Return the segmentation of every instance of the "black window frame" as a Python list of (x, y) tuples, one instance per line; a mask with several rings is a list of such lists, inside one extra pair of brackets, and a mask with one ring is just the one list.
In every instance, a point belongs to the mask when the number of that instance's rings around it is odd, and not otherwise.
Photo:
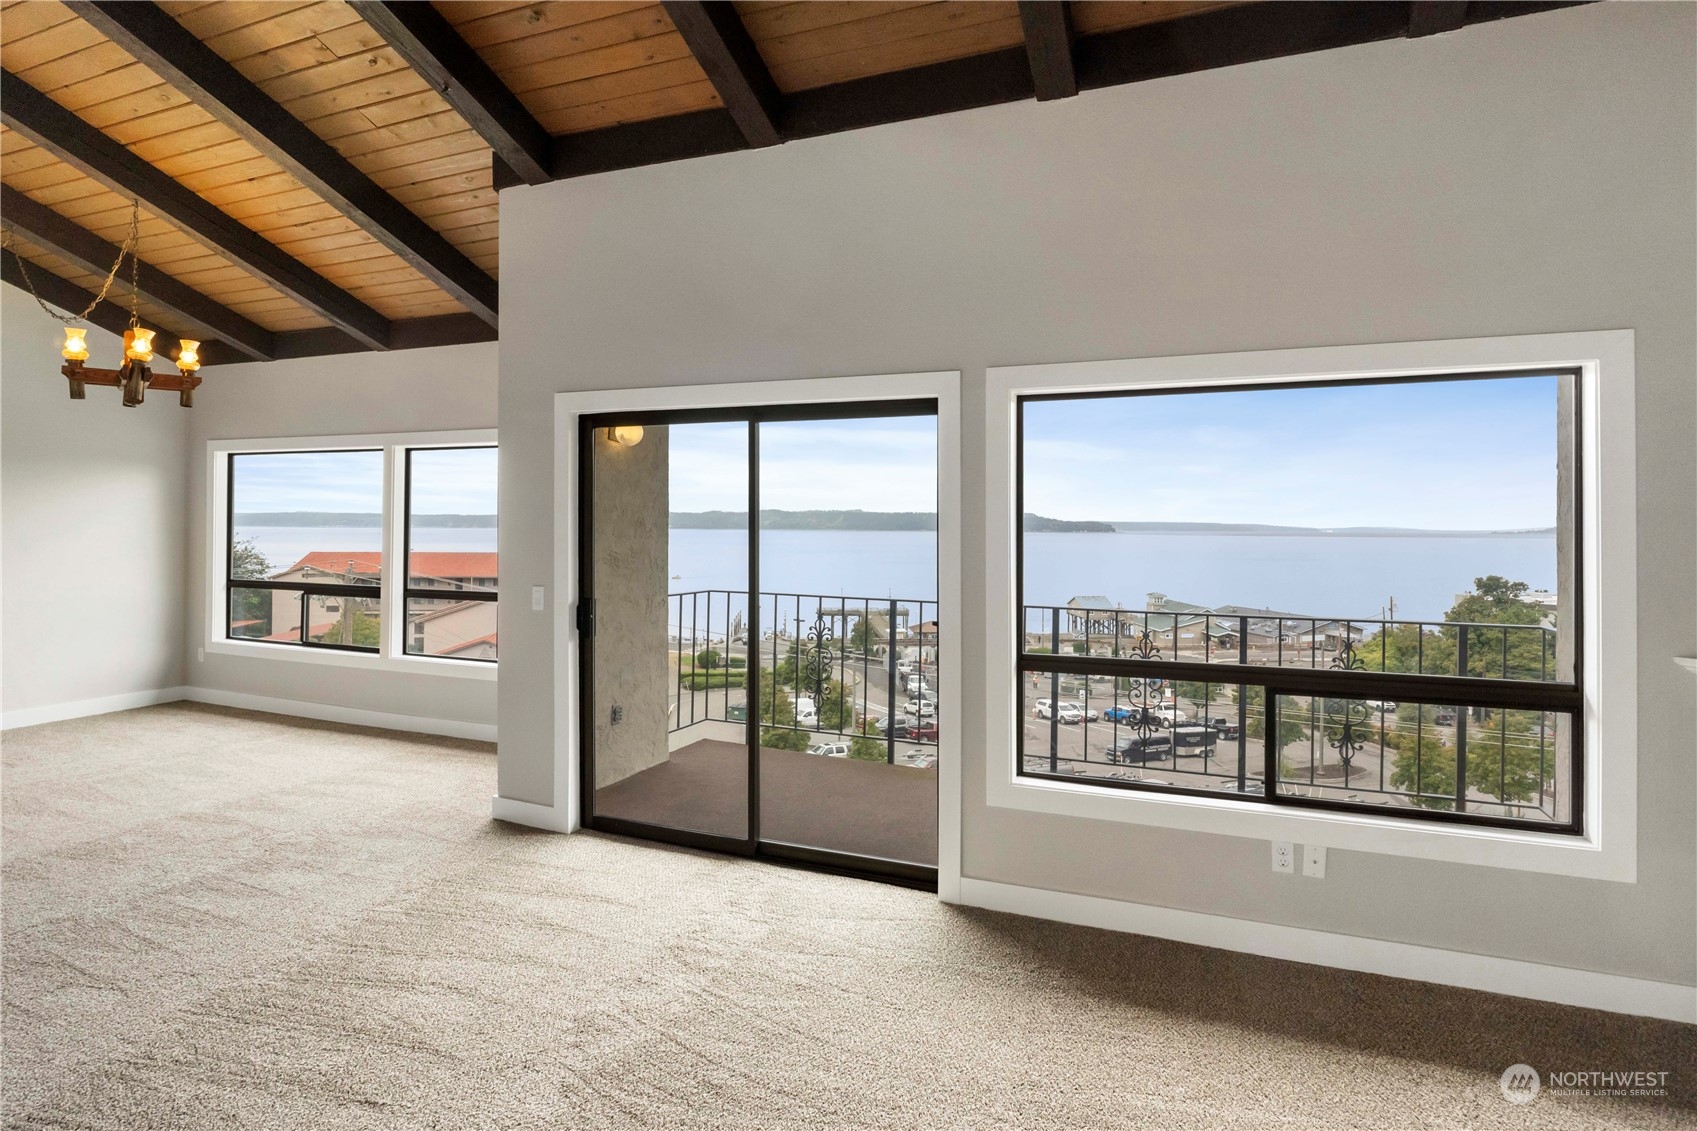
[[(310, 620), (308, 603), (313, 596), (374, 598), (378, 604), (380, 630), (386, 630), (383, 619), (385, 611), (381, 571), (375, 584), (361, 585), (302, 582), (279, 582), (268, 579), (241, 579), (234, 577), (234, 553), (236, 542), (235, 507), (238, 457), (255, 456), (318, 455), (329, 453), (375, 453), (387, 459), (384, 447), (357, 446), (348, 448), (310, 449), (269, 449), (225, 452), (225, 599), (223, 604), (225, 639), (245, 643), (373, 655), (381, 655), (381, 645), (373, 647), (315, 642), (307, 638)], [(259, 639), (236, 635), (233, 630), (233, 603), (236, 589), (298, 593), (301, 605), (299, 638), (295, 640)]]
[[(1576, 365), (1372, 377), (1116, 388), (1016, 395), (1014, 409), (1014, 649), (1013, 698), (1023, 718), (1026, 680), (1050, 675), (1049, 701), (1059, 701), (1059, 676), (1102, 676), (1195, 682), (1239, 688), (1239, 705), (1249, 688), (1262, 688), (1264, 718), (1269, 731), (1258, 772), (1239, 767), (1237, 792), (1064, 773), (1053, 738), (1048, 751), (1027, 751), (1024, 725), (1015, 726), (1014, 775), (1161, 796), (1191, 796), (1232, 803), (1583, 837), (1586, 794), (1584, 645), (1587, 610), (1584, 599), (1585, 515), (1583, 507), (1585, 373)], [(1051, 609), (1058, 639), (1059, 608), (1025, 604), (1025, 407), (1036, 402), (1414, 383), (1437, 383), (1542, 376), (1571, 379), (1570, 481), (1557, 487), (1572, 494), (1566, 517), (1558, 513), (1557, 539), (1570, 539), (1573, 576), (1557, 580), (1572, 589), (1571, 645), (1573, 654), (1571, 680), (1561, 682), (1220, 662), (1191, 662), (1140, 657), (1072, 655), (1027, 651), (1027, 610)], [(1458, 729), (1456, 761), (1456, 808), (1448, 810), (1358, 802), (1280, 792), (1280, 743), (1276, 740), (1281, 696), (1384, 701), (1423, 706), (1545, 712), (1569, 717), (1568, 821), (1534, 820), (1467, 811), (1465, 725)], [(1458, 632), (1458, 666), (1466, 665), (1468, 629)], [(1028, 769), (1027, 758), (1049, 758), (1048, 770)], [(1346, 625), (1380, 623), (1366, 619), (1334, 618)], [(1251, 773), (1259, 773), (1260, 791), (1250, 792)], [(1058, 718), (1051, 718), (1051, 736), (1058, 730)]]
[(404, 448), (402, 513), (400, 517), (402, 528), (401, 596), (399, 613), (401, 620), (400, 654), (405, 657), (491, 665), (499, 664), (499, 644), (497, 636), (496, 657), (438, 656), (420, 651), (413, 651), (411, 625), (408, 615), (411, 599), (440, 601), (450, 594), (457, 600), (498, 602), (500, 583), (498, 571), (492, 590), (444, 590), (411, 585), (413, 457), (415, 453), (478, 449), (495, 449), (499, 460), (499, 442), (408, 446)]

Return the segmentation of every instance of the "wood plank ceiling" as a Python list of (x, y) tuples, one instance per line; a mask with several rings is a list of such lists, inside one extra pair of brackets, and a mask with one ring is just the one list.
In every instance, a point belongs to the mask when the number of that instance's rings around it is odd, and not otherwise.
[[(6, 282), (34, 281), (45, 298), (80, 307), (99, 287), (139, 203), (141, 318), (171, 334), (202, 337), (208, 363), (494, 339), (497, 317), (499, 188), (727, 151), (1015, 99), (1068, 97), (1079, 90), (1373, 40), (1444, 31), (1564, 3), (1234, 3), (1223, 0), (1090, 0), (1017, 3), (1000, 0), (739, 0), (729, 3), (520, 0), (162, 0), (158, 4), (0, 0), (0, 174)], [(93, 320), (109, 327), (127, 322), (127, 271)]]

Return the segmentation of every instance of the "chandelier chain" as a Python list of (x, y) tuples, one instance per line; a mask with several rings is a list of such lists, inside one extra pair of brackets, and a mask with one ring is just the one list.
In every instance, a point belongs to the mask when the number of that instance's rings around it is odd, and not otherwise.
[[(106, 298), (121, 269), (125, 255), (129, 256), (132, 264), (131, 281), (130, 325), (132, 329), (139, 325), (139, 261), (135, 253), (139, 238), (139, 200), (132, 200), (132, 214), (128, 235), (99, 291), (79, 314), (63, 315), (54, 310), (41, 298), (29, 273), (26, 259), (20, 255), (16, 256), (21, 273), (31, 293), (44, 312), (65, 325), (87, 320), (89, 316)], [(9, 228), (0, 232), (0, 246), (12, 251), (13, 233)]]

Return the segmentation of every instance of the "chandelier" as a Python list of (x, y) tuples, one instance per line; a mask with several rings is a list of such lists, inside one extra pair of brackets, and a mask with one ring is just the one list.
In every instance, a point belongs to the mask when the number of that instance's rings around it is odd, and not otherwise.
[[(78, 315), (62, 315), (50, 307), (37, 292), (22, 255), (16, 258), (22, 275), (33, 296), (44, 311), (64, 325), (65, 340), (61, 352), (65, 360), (60, 373), (68, 379), (70, 399), (86, 400), (86, 385), (119, 387), (125, 408), (141, 405), (149, 388), (178, 392), (181, 407), (193, 408), (193, 391), (203, 381), (198, 375), (200, 341), (181, 338), (175, 373), (155, 374), (149, 365), (154, 359), (153, 340), (157, 331), (141, 327), (139, 313), (139, 201), (133, 201), (129, 234), (98, 293)], [(121, 270), (126, 254), (131, 264), (129, 325), (123, 336), (124, 357), (118, 369), (91, 368), (84, 364), (90, 356), (86, 341), (87, 325), (80, 325), (104, 300)], [(5, 243), (9, 246), (11, 233), (7, 231)]]

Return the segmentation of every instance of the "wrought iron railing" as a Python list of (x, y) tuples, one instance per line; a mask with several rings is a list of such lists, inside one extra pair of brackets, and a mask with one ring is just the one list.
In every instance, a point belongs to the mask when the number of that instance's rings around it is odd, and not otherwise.
[(1553, 625), (1310, 617), (1268, 612), (1264, 614), (1083, 609), (1064, 606), (1024, 606), (1022, 622), (1025, 651), (1165, 660), (1189, 663), (1230, 663), (1259, 666), (1324, 668), (1549, 682), (1569, 680), (1571, 675), (1558, 670), (1557, 631)]
[(750, 683), (757, 685), (760, 731), (780, 742), (806, 739), (852, 746), (864, 758), (876, 743), (891, 765), (905, 749), (908, 763), (927, 761), (924, 751), (912, 758), (913, 748), (936, 748), (938, 732), (937, 600), (761, 592), (751, 614), (749, 594), (740, 591), (698, 590), (668, 595), (668, 641), (674, 667), (670, 729), (675, 732), (706, 722), (748, 722)]
[(1023, 607), (1020, 664), (1025, 700), (1020, 766), (1029, 775), (1101, 778), (1105, 784), (1238, 794), (1275, 802), (1350, 808), (1391, 805), (1416, 816), (1579, 830), (1578, 688), (1571, 675), (1572, 661), (1551, 625), (1377, 620), (1293, 616), (1282, 613), (1085, 609), (1063, 606)]

